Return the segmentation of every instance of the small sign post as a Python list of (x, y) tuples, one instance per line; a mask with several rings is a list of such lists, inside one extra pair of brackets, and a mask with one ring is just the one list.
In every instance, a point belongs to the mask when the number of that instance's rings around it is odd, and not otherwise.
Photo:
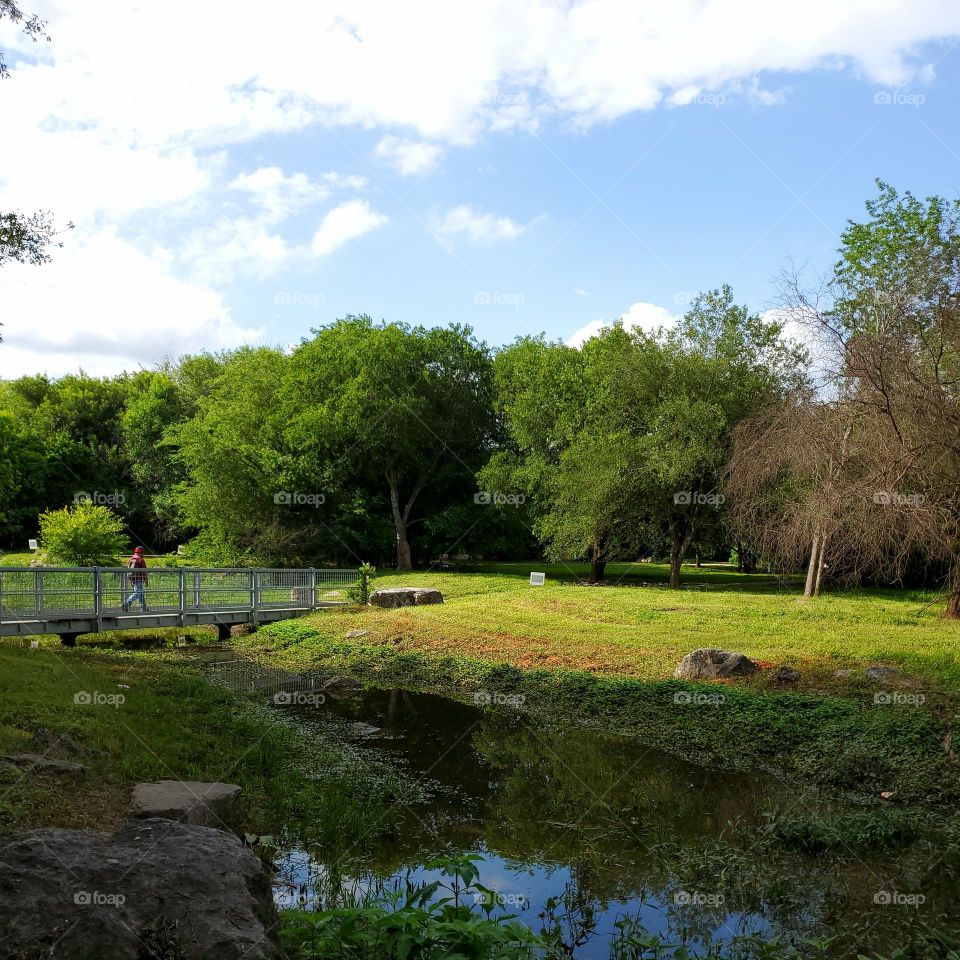
[(38, 543), (37, 539), (28, 539), (28, 545), (29, 549), (34, 552), (38, 550)]
[(530, 586), (545, 586), (545, 573), (541, 572), (530, 572)]

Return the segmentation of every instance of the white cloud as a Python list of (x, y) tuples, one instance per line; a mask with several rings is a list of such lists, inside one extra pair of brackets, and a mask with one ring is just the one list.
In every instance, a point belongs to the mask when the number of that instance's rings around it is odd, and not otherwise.
[(391, 164), (400, 174), (405, 176), (424, 173), (435, 169), (443, 152), (442, 148), (435, 144), (424, 141), (416, 141), (389, 135), (379, 141), (375, 149), (376, 155)]
[[(660, 327), (672, 327), (680, 318), (661, 306), (647, 302), (640, 301), (633, 304), (618, 318), (627, 330), (639, 330), (650, 334)], [(579, 348), (590, 338), (600, 333), (603, 329), (612, 325), (601, 320), (594, 320), (575, 331), (566, 341), (567, 345)]]
[(315, 256), (324, 256), (332, 252), (351, 240), (377, 229), (388, 222), (389, 218), (370, 209), (367, 201), (354, 200), (345, 203), (328, 212), (324, 217), (310, 244), (310, 251)]
[(580, 287), (574, 287), (573, 292), (577, 295), (583, 297), (587, 297), (590, 295), (588, 291)]
[(217, 350), (261, 341), (264, 329), (243, 328), (233, 322), (218, 292), (171, 276), (166, 257), (145, 255), (109, 229), (90, 236), (69, 235), (53, 262), (42, 267), (8, 263), (0, 273), (0, 300), (3, 304), (3, 342), (0, 346), (0, 376), (7, 378), (38, 372), (59, 375), (82, 368), (94, 375), (107, 375), (154, 364), (164, 358), (205, 349)]
[(474, 211), (470, 205), (462, 204), (452, 208), (443, 217), (434, 217), (431, 224), (431, 229), (435, 239), (447, 250), (453, 250), (457, 238), (462, 236), (475, 243), (488, 244), (515, 239), (527, 229), (530, 224), (520, 224), (507, 217), (487, 213), (483, 214)]

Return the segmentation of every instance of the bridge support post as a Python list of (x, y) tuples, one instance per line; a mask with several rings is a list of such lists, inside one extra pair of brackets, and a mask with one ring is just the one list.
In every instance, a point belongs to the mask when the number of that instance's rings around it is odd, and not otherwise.
[(66, 647), (75, 647), (79, 634), (75, 633), (63, 633), (58, 636), (60, 636), (61, 644)]
[(218, 637), (218, 641), (223, 642), (229, 640), (231, 635), (230, 632), (231, 627), (229, 624), (217, 623), (216, 625)]

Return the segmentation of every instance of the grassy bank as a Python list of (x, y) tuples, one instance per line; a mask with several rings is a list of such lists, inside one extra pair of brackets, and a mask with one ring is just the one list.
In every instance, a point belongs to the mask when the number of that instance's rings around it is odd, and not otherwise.
[[(729, 567), (685, 568), (686, 590), (665, 589), (666, 567), (652, 564), (610, 565), (608, 576), (620, 586), (578, 585), (576, 578), (586, 573), (585, 567), (549, 567), (546, 587), (530, 587), (527, 581), (531, 565), (504, 564), (479, 572), (436, 572), (378, 576), (374, 586), (432, 586), (444, 591), (445, 604), (414, 609), (321, 611), (308, 620), (320, 638), (335, 639), (354, 629), (368, 630), (367, 644), (386, 644), (398, 650), (467, 657), (486, 662), (508, 662), (521, 668), (574, 669), (641, 679), (669, 678), (683, 654), (702, 646), (738, 650), (763, 663), (793, 665), (802, 671), (801, 689), (844, 687), (832, 675), (838, 669), (857, 669), (878, 662), (902, 669), (927, 686), (960, 690), (960, 623), (943, 620), (941, 598), (925, 592), (864, 590), (832, 593), (813, 601), (804, 600), (795, 587), (779, 587), (774, 577), (743, 577)], [(311, 644), (302, 642), (285, 654), (291, 663), (312, 658)]]
[(109, 830), (125, 820), (130, 789), (135, 782), (168, 779), (236, 782), (244, 788), (243, 826), (254, 833), (275, 835), (285, 830), (316, 839), (318, 844), (350, 846), (391, 827), (388, 803), (415, 795), (415, 788), (390, 768), (362, 758), (348, 746), (318, 734), (304, 735), (262, 706), (209, 684), (193, 665), (169, 654), (25, 649), (0, 645), (0, 755), (30, 753), (78, 762), (88, 767), (85, 774), (64, 774), (0, 763), (0, 832), (48, 825)]
[[(894, 802), (942, 807), (960, 799), (960, 771), (951, 747), (960, 670), (956, 651), (960, 625), (944, 621), (928, 596), (914, 593), (864, 592), (831, 595), (811, 604), (763, 579), (759, 584), (724, 569), (702, 571), (699, 582), (681, 593), (652, 586), (593, 587), (554, 579), (545, 588), (530, 588), (523, 567), (492, 572), (411, 574), (378, 578), (377, 585), (435, 586), (445, 592), (445, 604), (396, 610), (346, 609), (275, 624), (236, 641), (242, 649), (283, 665), (349, 672), (381, 684), (419, 687), (468, 698), (499, 693), (520, 697), (530, 711), (631, 733), (654, 746), (710, 764), (772, 770), (796, 780), (877, 802), (881, 793), (893, 792)], [(747, 680), (720, 685), (684, 684), (671, 678), (682, 655), (702, 645), (740, 650), (768, 667), (786, 663), (802, 670), (798, 689), (773, 688), (770, 668)], [(862, 668), (875, 662), (897, 667), (906, 678), (880, 686), (863, 678)], [(875, 693), (902, 697), (901, 702), (875, 702)], [(367, 630), (363, 636), (344, 639), (347, 631)], [(837, 669), (854, 670), (853, 676), (834, 676)]]

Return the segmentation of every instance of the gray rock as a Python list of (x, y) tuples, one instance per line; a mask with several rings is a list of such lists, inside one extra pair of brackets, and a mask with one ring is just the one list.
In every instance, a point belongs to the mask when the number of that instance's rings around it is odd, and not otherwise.
[(349, 630), (345, 635), (345, 639), (357, 639), (369, 635), (370, 630), (361, 629)]
[(871, 665), (865, 669), (865, 675), (867, 679), (877, 682), (885, 682), (905, 679), (903, 672), (897, 669), (881, 665)]
[(372, 736), (378, 734), (381, 728), (374, 726), (362, 722), (355, 722), (351, 724), (351, 728), (354, 732), (363, 736)]
[(398, 587), (380, 589), (371, 594), (369, 602), (372, 605), (385, 608), (396, 608), (400, 607), (443, 603), (443, 595), (439, 590), (426, 588)]
[(760, 670), (758, 666), (744, 654), (709, 648), (703, 648), (692, 652), (683, 657), (674, 674), (678, 678), (692, 680), (714, 679), (748, 675)]
[(146, 956), (185, 960), (278, 960), (276, 937), (278, 918), (272, 899), (269, 875), (261, 860), (235, 837), (223, 831), (156, 819), (130, 822), (115, 834), (57, 829), (39, 829), (0, 842), (0, 956), (14, 958), (55, 957), (59, 960), (141, 960)]
[(62, 773), (83, 774), (88, 769), (82, 764), (72, 761), (57, 759), (34, 754), (25, 753), (4, 756), (0, 758), (19, 767), (27, 766)]
[(162, 818), (179, 821), (187, 824), (214, 827), (222, 827), (229, 823), (237, 800), (241, 793), (241, 787), (234, 784), (166, 780), (153, 783), (141, 783), (134, 786), (131, 802), (131, 816), (135, 818)]
[(801, 675), (800, 671), (795, 668), (784, 665), (778, 668), (772, 676), (772, 681), (779, 684), (796, 684), (800, 679)]

